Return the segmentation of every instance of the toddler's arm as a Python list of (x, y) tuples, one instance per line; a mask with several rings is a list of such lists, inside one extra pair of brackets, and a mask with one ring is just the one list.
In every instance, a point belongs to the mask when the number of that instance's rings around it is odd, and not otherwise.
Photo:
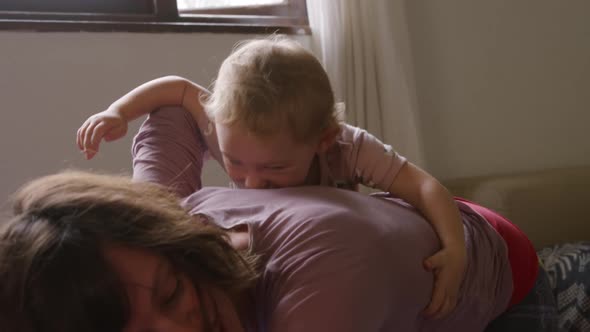
[(351, 176), (354, 181), (386, 191), (408, 202), (420, 211), (432, 225), (441, 241), (442, 249), (434, 255), (425, 260), (424, 264), (427, 269), (434, 271), (436, 277), (434, 290), (431, 302), (425, 312), (436, 317), (441, 317), (447, 314), (455, 307), (457, 294), (465, 273), (466, 263), (466, 252), (462, 220), (455, 202), (449, 192), (433, 177), (397, 154), (390, 146), (386, 145), (364, 130), (346, 125), (342, 129), (341, 136), (346, 146), (352, 146), (347, 159), (350, 166)]
[(442, 248), (439, 252), (425, 260), (424, 264), (427, 269), (434, 271), (435, 275), (435, 283), (431, 301), (424, 313), (439, 318), (445, 316), (453, 310), (457, 302), (457, 295), (464, 277), (467, 262), (467, 258), (462, 219), (457, 206), (452, 196), (444, 186), (432, 176), (411, 163), (407, 162), (402, 167), (389, 189), (390, 193), (406, 201), (419, 210), (433, 226), (441, 242)]
[(102, 140), (111, 141), (122, 137), (127, 133), (127, 123), (164, 106), (182, 106), (192, 114), (195, 119), (202, 118), (203, 109), (199, 99), (201, 95), (209, 93), (206, 89), (186, 79), (176, 76), (167, 76), (144, 83), (126, 94), (109, 106), (107, 110), (90, 116), (77, 131), (77, 145), (85, 154), (87, 159), (91, 159), (99, 150), (99, 145)]

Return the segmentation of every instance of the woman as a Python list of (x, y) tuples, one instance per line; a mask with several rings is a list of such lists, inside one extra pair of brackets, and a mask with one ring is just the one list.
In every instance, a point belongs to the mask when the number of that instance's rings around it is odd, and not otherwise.
[(269, 190), (201, 189), (180, 203), (176, 197), (157, 185), (135, 182), (125, 178), (84, 173), (64, 173), (37, 179), (16, 193), (12, 219), (2, 223), (0, 231), (0, 325), (6, 331), (126, 331), (483, 331), (488, 323), (506, 309), (512, 293), (512, 280), (505, 246), (501, 237), (479, 214), (466, 207), (462, 209), (468, 249), (468, 266), (456, 309), (442, 320), (430, 319), (422, 314), (432, 290), (433, 276), (423, 268), (422, 261), (438, 249), (438, 239), (430, 226), (414, 209), (401, 202), (385, 197), (374, 198), (353, 192), (321, 187), (306, 187)]
[[(4, 331), (118, 331), (149, 331), (148, 327), (168, 331), (174, 322), (180, 328), (171, 331), (188, 331), (211, 330), (211, 325), (221, 323), (212, 319), (218, 314), (224, 314), (223, 324), (228, 325), (227, 331), (239, 331), (230, 324), (238, 319), (223, 311), (228, 297), (240, 293), (251, 285), (256, 277), (252, 256), (234, 250), (225, 239), (225, 233), (216, 227), (199, 225), (182, 209), (174, 196), (151, 184), (131, 183), (130, 179), (79, 173), (65, 173), (39, 179), (26, 186), (15, 196), (14, 217), (10, 221), (2, 223), (0, 231), (0, 290), (0, 325)], [(216, 290), (222, 288), (226, 296)], [(214, 300), (215, 306), (208, 304)]]

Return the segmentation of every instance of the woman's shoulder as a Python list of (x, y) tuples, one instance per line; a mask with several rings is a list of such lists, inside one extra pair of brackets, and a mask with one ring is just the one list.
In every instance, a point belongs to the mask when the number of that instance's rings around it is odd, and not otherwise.
[(187, 199), (184, 204), (193, 214), (200, 213), (209, 216), (212, 221), (224, 228), (230, 228), (240, 224), (247, 223), (251, 225), (252, 235), (252, 251), (282, 271), (289, 270), (289, 267), (306, 266), (310, 262), (327, 262), (325, 266), (342, 265), (346, 259), (371, 260), (375, 257), (391, 260), (411, 259), (429, 255), (437, 249), (438, 243), (435, 233), (423, 217), (412, 208), (390, 199), (372, 197), (356, 192), (321, 186), (302, 187), (264, 190), (214, 188), (204, 188)]

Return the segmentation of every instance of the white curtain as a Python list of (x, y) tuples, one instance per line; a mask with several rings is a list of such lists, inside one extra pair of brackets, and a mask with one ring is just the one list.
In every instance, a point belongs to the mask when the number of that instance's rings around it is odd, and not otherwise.
[(308, 12), (312, 32), (313, 50), (322, 61), (330, 77), (338, 101), (343, 101), (346, 105), (347, 122), (365, 129), (393, 147), (412, 162), (424, 167), (424, 164), (412, 69), (404, 0), (307, 0)]

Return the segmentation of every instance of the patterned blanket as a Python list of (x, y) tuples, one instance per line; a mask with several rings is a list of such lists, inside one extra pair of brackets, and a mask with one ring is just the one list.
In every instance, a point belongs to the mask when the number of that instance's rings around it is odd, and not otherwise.
[(560, 331), (566, 331), (577, 332), (590, 331), (590, 242), (579, 242), (556, 245), (544, 248), (538, 251), (538, 255), (548, 274), (550, 282), (552, 288), (556, 299), (559, 316), (559, 323)]

